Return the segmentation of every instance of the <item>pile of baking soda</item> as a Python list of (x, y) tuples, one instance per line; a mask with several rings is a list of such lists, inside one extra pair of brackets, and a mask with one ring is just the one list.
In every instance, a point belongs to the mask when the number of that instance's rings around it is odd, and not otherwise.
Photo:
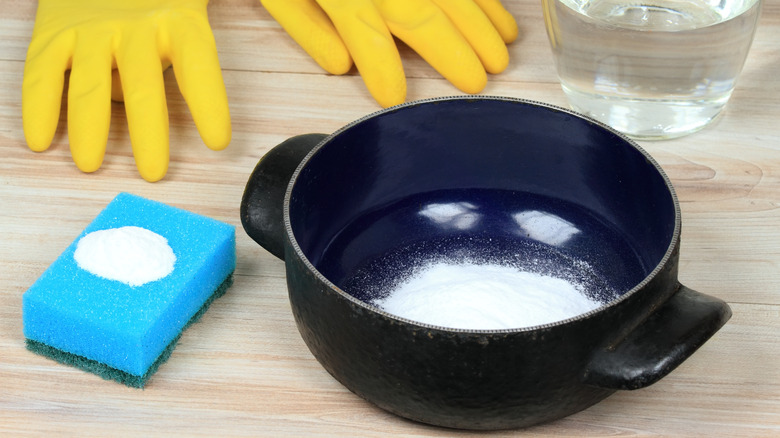
[(164, 237), (145, 228), (134, 226), (124, 226), (91, 232), (79, 240), (74, 254), (74, 258), (79, 267), (93, 274), (103, 278), (122, 282), (130, 286), (139, 286), (165, 277), (173, 271), (176, 260), (175, 254)]
[(564, 279), (538, 273), (519, 270), (511, 265), (464, 263), (452, 263), (437, 261), (425, 265), (409, 278), (396, 285), (386, 296), (372, 300), (373, 304), (387, 312), (406, 319), (443, 327), (478, 330), (514, 329), (556, 322), (580, 315), (601, 306), (601, 303), (586, 296), (581, 285)]

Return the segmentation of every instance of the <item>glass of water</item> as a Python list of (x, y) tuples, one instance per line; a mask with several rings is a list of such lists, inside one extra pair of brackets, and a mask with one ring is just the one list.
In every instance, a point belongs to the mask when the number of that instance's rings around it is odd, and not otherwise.
[(542, 0), (547, 30), (562, 87), (573, 110), (592, 117), (636, 139), (666, 139), (682, 136), (703, 128), (718, 116), (730, 97), (751, 45), (760, 14), (762, 0)]

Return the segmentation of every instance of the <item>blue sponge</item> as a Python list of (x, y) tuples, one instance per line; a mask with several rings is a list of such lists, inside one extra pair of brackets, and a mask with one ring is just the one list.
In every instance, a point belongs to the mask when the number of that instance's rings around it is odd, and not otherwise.
[[(141, 387), (172, 351), (181, 332), (204, 312), (210, 303), (230, 286), (235, 265), (235, 231), (233, 226), (160, 203), (122, 192), (111, 202), (25, 293), (23, 297), (23, 320), (28, 349), (131, 386)], [(74, 257), (81, 239), (102, 230), (137, 229), (139, 228), (163, 237), (175, 258), (170, 271), (161, 278), (141, 284), (108, 278), (81, 262), (83, 258)]]

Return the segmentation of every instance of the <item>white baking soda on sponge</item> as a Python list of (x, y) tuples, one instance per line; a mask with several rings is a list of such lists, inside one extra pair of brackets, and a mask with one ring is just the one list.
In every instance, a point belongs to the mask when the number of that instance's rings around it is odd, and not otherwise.
[(210, 218), (122, 192), (110, 203), (23, 295), (23, 324), (28, 349), (61, 362), (134, 387), (143, 387), (147, 380), (170, 355), (183, 330), (199, 319), (214, 299), (220, 296), (230, 287), (236, 263), (234, 227)]

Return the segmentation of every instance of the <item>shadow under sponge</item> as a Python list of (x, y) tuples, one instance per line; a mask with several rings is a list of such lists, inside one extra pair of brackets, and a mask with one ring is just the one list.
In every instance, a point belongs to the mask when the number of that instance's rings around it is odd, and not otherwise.
[[(231, 284), (236, 262), (234, 227), (210, 218), (122, 192), (110, 203), (23, 295), (23, 320), (28, 349), (62, 362), (133, 387), (143, 387), (147, 380), (170, 355), (183, 330), (203, 314), (214, 299), (224, 294)], [(136, 287), (120, 281), (102, 278), (81, 268), (74, 257), (79, 240), (91, 232), (119, 228), (127, 226), (141, 227), (164, 237), (176, 257), (173, 271), (163, 278)]]

